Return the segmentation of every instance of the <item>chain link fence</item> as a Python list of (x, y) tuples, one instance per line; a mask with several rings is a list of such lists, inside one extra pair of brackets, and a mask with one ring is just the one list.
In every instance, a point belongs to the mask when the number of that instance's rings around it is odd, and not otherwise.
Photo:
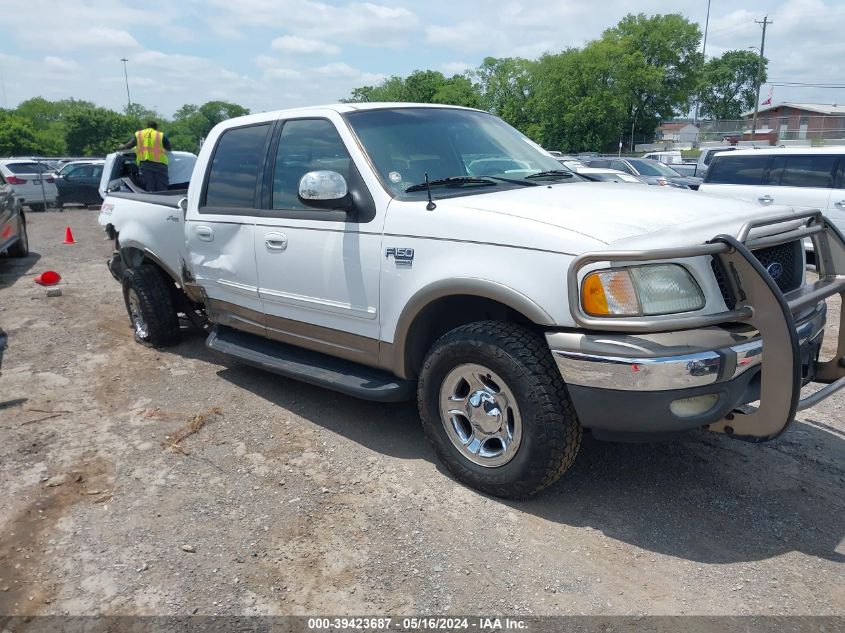
[[(767, 139), (776, 144), (792, 142), (810, 145), (824, 145), (826, 141), (840, 141), (845, 144), (845, 115), (808, 115), (768, 116), (758, 115), (755, 138), (760, 139)], [(701, 121), (698, 143), (720, 142), (726, 140), (733, 142), (750, 139), (751, 119), (730, 120)]]

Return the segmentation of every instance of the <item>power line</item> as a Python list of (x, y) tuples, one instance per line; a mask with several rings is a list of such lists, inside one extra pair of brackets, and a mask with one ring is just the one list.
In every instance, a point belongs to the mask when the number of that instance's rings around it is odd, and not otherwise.
[(823, 83), (795, 82), (783, 81), (772, 81), (762, 82), (767, 85), (780, 86), (803, 87), (824, 88), (845, 88), (845, 84)]

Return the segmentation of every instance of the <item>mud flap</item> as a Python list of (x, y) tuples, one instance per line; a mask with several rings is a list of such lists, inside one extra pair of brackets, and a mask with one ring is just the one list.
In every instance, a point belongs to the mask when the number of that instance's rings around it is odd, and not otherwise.
[(709, 430), (727, 434), (734, 438), (754, 442), (760, 442), (774, 439), (786, 430), (794, 419), (799, 404), (802, 376), (800, 349), (794, 319), (788, 303), (774, 281), (750, 251), (734, 237), (720, 234), (710, 242), (728, 244), (732, 250), (720, 256), (737, 298), (737, 307), (751, 307), (753, 314), (749, 321), (760, 333), (765, 346), (761, 371), (760, 406), (756, 409), (749, 407), (734, 411), (718, 422), (709, 425)]

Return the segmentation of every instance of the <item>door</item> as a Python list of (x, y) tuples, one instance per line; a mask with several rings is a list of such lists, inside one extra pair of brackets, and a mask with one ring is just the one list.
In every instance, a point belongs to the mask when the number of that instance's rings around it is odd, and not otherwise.
[(218, 323), (261, 335), (265, 333), (263, 310), (258, 294), (254, 242), (255, 218), (259, 214), (261, 181), (273, 122), (225, 129), (219, 136), (197, 201), (190, 203), (185, 223), (188, 256), (187, 269), (207, 295), (206, 308), (212, 320)]
[(774, 199), (771, 192), (772, 187), (767, 186), (765, 192), (762, 188), (771, 156), (767, 154), (739, 155), (720, 152), (714, 156), (708, 170), (706, 180), (699, 190), (706, 193), (736, 198), (763, 205), (769, 205), (773, 203)]
[(100, 200), (98, 188), (103, 169), (103, 165), (85, 164), (71, 169), (57, 181), (61, 201), (66, 204), (95, 204)]
[(14, 197), (11, 192), (11, 188), (6, 181), (2, 174), (0, 174), (0, 254), (5, 247), (18, 233), (17, 216), (13, 214), (15, 208)]
[(828, 202), (827, 215), (840, 231), (845, 235), (845, 154), (839, 156), (836, 179)]
[(835, 154), (790, 154), (788, 155), (773, 156), (762, 185), (757, 192), (756, 202), (763, 205), (782, 204), (802, 208), (815, 208), (826, 212), (833, 188), (838, 158)]
[[(259, 294), (266, 314), (267, 335), (275, 339), (371, 365), (377, 362), (379, 330), (378, 310), (381, 233), (375, 222), (375, 205), (334, 123), (326, 118), (284, 120), (268, 169), (266, 184), (268, 191), (266, 216), (257, 221), (255, 235), (255, 255), (258, 271)], [(305, 205), (298, 196), (300, 178), (307, 172), (325, 170), (341, 173), (347, 183), (355, 206), (347, 210), (321, 210)]]

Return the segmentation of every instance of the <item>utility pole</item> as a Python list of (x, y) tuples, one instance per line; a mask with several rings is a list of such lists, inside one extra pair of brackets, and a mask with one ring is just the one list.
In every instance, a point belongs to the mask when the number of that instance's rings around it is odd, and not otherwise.
[[(702, 58), (704, 63), (706, 63), (706, 47), (709, 24), (709, 20), (711, 0), (708, 0), (703, 41)], [(693, 124), (697, 125), (700, 101), (698, 97), (696, 97), (696, 102), (694, 112), (694, 117)]]
[(127, 68), (126, 63), (127, 65), (128, 59), (126, 58), (121, 58), (122, 63), (123, 61), (126, 86), (128, 106), (128, 109), (131, 109), (131, 101), (129, 89), (128, 78)]
[(767, 26), (773, 22), (767, 20), (768, 19), (766, 14), (763, 21), (755, 20), (755, 23), (762, 25), (762, 36), (758, 64), (758, 68), (755, 95), (756, 93), (755, 105), (752, 123), (751, 136), (751, 141), (755, 141), (756, 127), (760, 97), (761, 80), (763, 63), (766, 32)]

